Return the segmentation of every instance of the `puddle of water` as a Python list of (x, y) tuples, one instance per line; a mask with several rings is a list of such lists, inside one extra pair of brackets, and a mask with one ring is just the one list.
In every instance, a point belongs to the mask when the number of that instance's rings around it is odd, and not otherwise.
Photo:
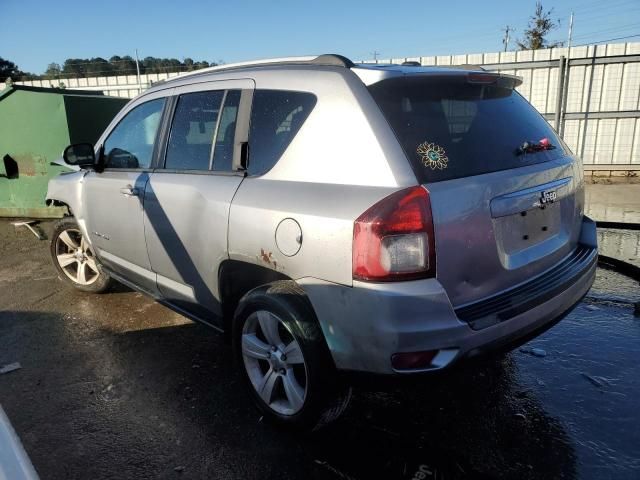
[(640, 231), (625, 230), (617, 229), (608, 229), (598, 228), (598, 245), (600, 253), (623, 261), (628, 262), (640, 267)]
[[(638, 298), (638, 284), (615, 272), (599, 269), (596, 282), (588, 298), (556, 326), (524, 347), (544, 349), (546, 356), (536, 357), (518, 349), (501, 360), (492, 359), (466, 366), (438, 379), (416, 380), (414, 388), (382, 393), (358, 393), (345, 419), (324, 436), (320, 435), (307, 445), (328, 478), (517, 478), (521, 479), (574, 478), (590, 479), (611, 478), (640, 478), (640, 376), (637, 369), (640, 362), (640, 320), (635, 318), (629, 301)], [(591, 297), (615, 298), (618, 302), (594, 301)]]
[[(640, 376), (637, 369), (640, 362), (640, 320), (633, 316), (632, 302), (640, 300), (640, 289), (637, 282), (613, 271), (599, 269), (595, 283), (586, 300), (563, 321), (530, 344), (548, 351), (549, 355), (543, 359), (515, 354), (522, 384), (535, 389), (547, 412), (561, 419), (573, 443), (577, 457), (577, 470), (580, 478), (598, 478), (601, 474), (613, 478), (640, 478), (640, 411), (637, 406), (640, 395)], [(544, 386), (537, 386), (540, 379), (544, 382)]]

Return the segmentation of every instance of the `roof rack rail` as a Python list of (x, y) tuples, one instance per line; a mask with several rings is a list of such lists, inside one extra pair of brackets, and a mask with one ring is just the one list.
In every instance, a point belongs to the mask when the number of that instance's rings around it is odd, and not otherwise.
[(334, 66), (338, 66), (346, 68), (351, 68), (355, 66), (355, 63), (348, 58), (344, 56), (337, 54), (324, 54), (318, 56), (313, 60), (308, 63), (321, 65)]
[[(218, 72), (256, 66), (285, 65), (310, 65), (333, 66), (347, 68), (351, 68), (356, 65), (348, 58), (337, 54), (324, 54), (317, 56), (312, 56), (290, 57), (266, 59), (260, 60), (234, 63), (205, 68), (186, 73), (166, 80), (167, 82), (177, 79), (213, 72)], [(161, 82), (155, 82), (156, 85)]]

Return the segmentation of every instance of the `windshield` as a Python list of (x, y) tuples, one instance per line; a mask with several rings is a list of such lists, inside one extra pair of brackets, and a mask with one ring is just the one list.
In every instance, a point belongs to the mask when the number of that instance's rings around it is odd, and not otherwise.
[(394, 78), (371, 85), (369, 89), (394, 131), (405, 153), (411, 162), (421, 182), (433, 182), (481, 174), (549, 161), (567, 154), (562, 144), (551, 127), (539, 113), (516, 91), (493, 84), (470, 83), (465, 75), (447, 76), (421, 76)]

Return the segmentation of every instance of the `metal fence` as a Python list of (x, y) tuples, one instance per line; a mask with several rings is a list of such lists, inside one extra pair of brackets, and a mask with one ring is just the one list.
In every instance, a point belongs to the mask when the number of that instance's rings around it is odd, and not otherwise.
[[(562, 48), (527, 51), (396, 58), (375, 61), (379, 63), (401, 63), (407, 61), (416, 61), (423, 65), (450, 65), (473, 64), (487, 69), (521, 76), (524, 82), (517, 88), (547, 119), (560, 133), (571, 149), (582, 157), (586, 171), (604, 175), (624, 175), (640, 171), (640, 42), (631, 43), (577, 46), (570, 49)], [(154, 83), (179, 73), (141, 75), (139, 83), (136, 75), (22, 82), (27, 85), (57, 87), (62, 80), (66, 88), (100, 90), (109, 95), (132, 97)]]

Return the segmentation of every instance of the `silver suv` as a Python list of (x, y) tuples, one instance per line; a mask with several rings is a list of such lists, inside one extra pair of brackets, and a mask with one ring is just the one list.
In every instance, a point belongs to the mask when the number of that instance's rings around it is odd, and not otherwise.
[(157, 84), (127, 104), (94, 146), (80, 143), (66, 148), (64, 159), (82, 170), (57, 177), (49, 183), (48, 203), (67, 206), (69, 214), (58, 224), (50, 248), (61, 278), (82, 291), (103, 292), (114, 279), (147, 294), (183, 315), (229, 333), (242, 374), (259, 408), (272, 420), (299, 427), (312, 428), (336, 418), (348, 404), (350, 391), (347, 372), (403, 376), (442, 369), (491, 349), (510, 347), (544, 330), (568, 312), (588, 292), (595, 274), (597, 253), (595, 224), (583, 215), (583, 181), (581, 165), (541, 115), (515, 90), (520, 78), (485, 71), (478, 67), (423, 67), (412, 65), (358, 65), (336, 54), (214, 67)]

